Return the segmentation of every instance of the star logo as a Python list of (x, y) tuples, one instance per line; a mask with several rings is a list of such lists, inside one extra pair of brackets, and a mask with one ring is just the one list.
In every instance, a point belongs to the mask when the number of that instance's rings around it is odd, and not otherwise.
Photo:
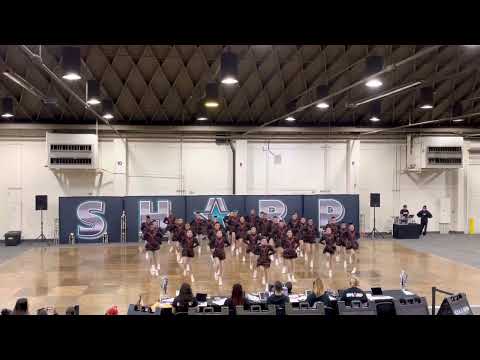
[(200, 212), (200, 216), (206, 220), (212, 219), (212, 222), (216, 218), (221, 225), (225, 227), (224, 217), (228, 215), (230, 211), (228, 209), (223, 198), (209, 198), (206, 206), (203, 212)]

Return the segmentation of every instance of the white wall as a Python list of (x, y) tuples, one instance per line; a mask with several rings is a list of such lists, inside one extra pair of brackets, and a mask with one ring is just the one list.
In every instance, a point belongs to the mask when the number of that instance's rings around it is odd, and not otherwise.
[[(0, 167), (2, 171), (0, 178), (0, 199), (4, 205), (0, 207), (0, 233), (20, 228), (24, 238), (36, 238), (40, 229), (40, 214), (34, 210), (36, 194), (47, 194), (49, 198), (49, 209), (46, 213), (45, 223), (47, 236), (52, 236), (54, 220), (58, 215), (58, 196), (119, 195), (169, 195), (232, 194), (232, 154), (229, 145), (217, 145), (212, 142), (185, 142), (131, 139), (128, 144), (126, 185), (119, 183), (125, 175), (114, 174), (117, 148), (111, 140), (99, 139), (99, 161), (102, 172), (73, 171), (56, 174), (45, 167), (45, 139), (26, 140), (22, 139), (8, 140), (0, 138)], [(463, 170), (435, 171), (425, 171), (420, 174), (403, 172), (406, 156), (404, 143), (380, 142), (374, 143), (360, 142), (358, 185), (360, 196), (360, 210), (365, 218), (367, 232), (373, 223), (368, 194), (372, 192), (381, 192), (382, 207), (377, 211), (377, 228), (386, 231), (391, 229), (392, 216), (397, 215), (402, 204), (406, 203), (412, 211), (418, 211), (425, 203), (434, 215), (430, 229), (439, 231), (438, 218), (441, 197), (450, 197), (452, 201), (452, 217), (451, 230), (461, 231), (466, 230), (467, 218), (471, 216), (480, 222), (480, 199), (477, 186), (480, 182), (480, 166), (472, 164)], [(281, 156), (281, 163), (274, 163), (274, 156), (263, 149), (264, 143), (249, 142), (244, 156), (247, 194), (286, 194), (347, 193), (347, 142), (334, 143), (271, 143), (270, 150), (273, 154)], [(464, 185), (463, 173), (465, 173), (465, 199), (461, 190)]]

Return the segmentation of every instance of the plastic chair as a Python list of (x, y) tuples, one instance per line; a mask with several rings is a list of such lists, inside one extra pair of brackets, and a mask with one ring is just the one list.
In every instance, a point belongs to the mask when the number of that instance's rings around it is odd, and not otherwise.
[(290, 316), (293, 315), (309, 315), (324, 316), (325, 314), (325, 308), (323, 303), (319, 302), (317, 302), (315, 307), (310, 307), (308, 303), (304, 302), (300, 303), (298, 308), (293, 308), (292, 304), (290, 303), (285, 304), (285, 314)]
[(236, 306), (236, 314), (240, 316), (246, 316), (244, 315), (255, 316), (276, 316), (276, 312), (275, 305), (268, 305), (268, 310), (262, 310), (261, 306), (259, 305), (251, 305), (249, 310), (245, 310), (243, 305), (239, 305), (241, 306)]
[(344, 301), (338, 301), (338, 305), (339, 315), (371, 315), (375, 316), (377, 313), (375, 302), (371, 301), (367, 302), (366, 306), (359, 301), (355, 300), (351, 302), (350, 306), (347, 306)]

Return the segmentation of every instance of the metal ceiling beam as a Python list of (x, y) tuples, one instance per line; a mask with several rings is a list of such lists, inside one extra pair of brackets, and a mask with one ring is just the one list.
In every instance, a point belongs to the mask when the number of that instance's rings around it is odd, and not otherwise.
[(119, 138), (123, 139), (123, 136), (111, 125), (107, 119), (105, 119), (93, 109), (82, 99), (53, 72), (48, 66), (43, 63), (42, 58), (38, 55), (34, 53), (25, 45), (20, 45), (20, 49), (21, 49), (42, 69), (54, 80), (58, 83), (69, 93), (78, 101), (83, 105), (91, 112), (95, 115), (95, 117), (104, 123), (112, 129), (116, 133)]
[(290, 116), (307, 109), (331, 98), (346, 92), (353, 88), (363, 84), (367, 81), (389, 72), (392, 71), (398, 67), (403, 65), (436, 50), (442, 46), (440, 45), (435, 45), (422, 50), (414, 55), (409, 57), (394, 64), (392, 64), (386, 67), (381, 71), (364, 78), (344, 88), (332, 93), (325, 97), (303, 106), (298, 108), (291, 112), (267, 122), (260, 125), (256, 128), (248, 131), (243, 134), (247, 135), (252, 133), (258, 131), (258, 129), (272, 124), (288, 116)]

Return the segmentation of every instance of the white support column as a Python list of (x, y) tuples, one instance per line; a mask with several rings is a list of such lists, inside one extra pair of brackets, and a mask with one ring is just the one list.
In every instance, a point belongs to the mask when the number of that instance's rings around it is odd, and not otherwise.
[(346, 169), (346, 192), (349, 194), (359, 194), (359, 181), (360, 159), (360, 140), (348, 140), (347, 144)]
[(247, 157), (248, 153), (247, 148), (248, 140), (236, 140), (235, 143), (236, 158), (235, 169), (236, 194), (241, 195), (247, 195)]
[(114, 172), (114, 188), (116, 196), (126, 196), (128, 191), (127, 186), (127, 144), (126, 140), (118, 139), (114, 139), (114, 162), (113, 166)]
[(469, 153), (470, 145), (470, 141), (464, 141), (463, 152), (463, 168), (458, 170), (457, 195), (457, 231), (462, 231), (466, 234), (468, 234), (469, 230), (470, 200), (470, 183), (469, 179), (470, 161), (470, 151)]

